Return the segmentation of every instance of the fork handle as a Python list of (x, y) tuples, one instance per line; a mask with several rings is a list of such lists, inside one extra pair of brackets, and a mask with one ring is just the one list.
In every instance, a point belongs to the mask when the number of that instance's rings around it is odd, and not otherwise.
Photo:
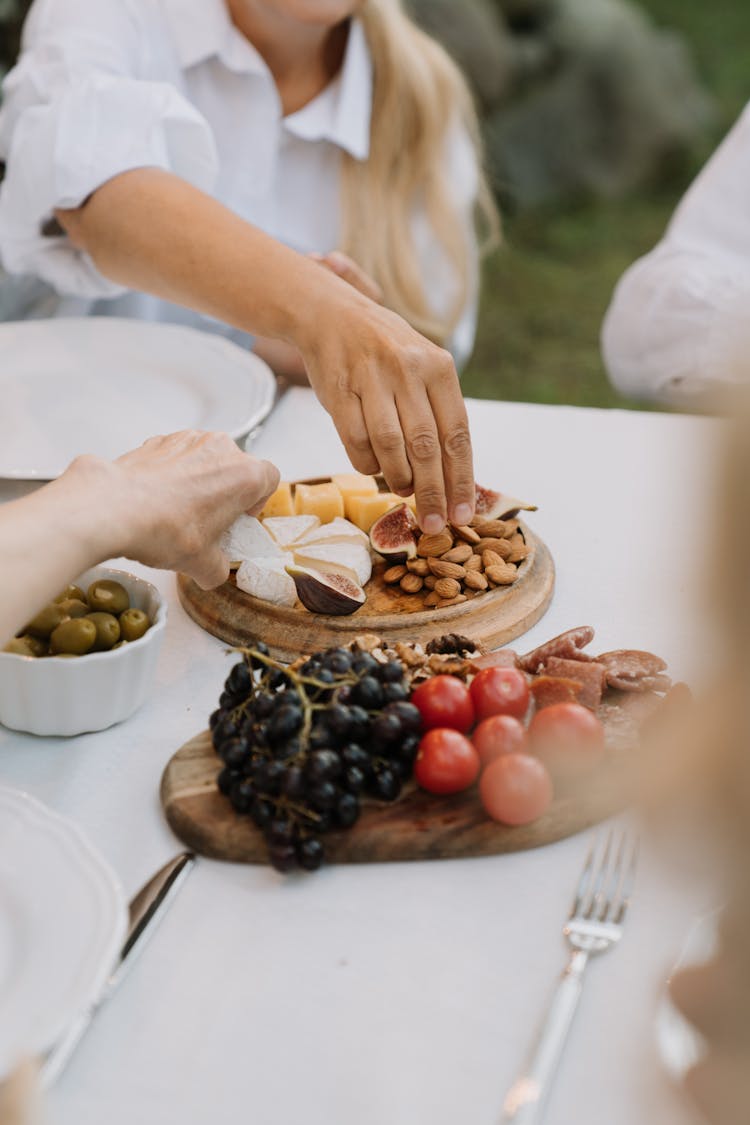
[(506, 1096), (502, 1121), (506, 1125), (537, 1125), (541, 1122), (547, 1097), (552, 1084), (582, 990), (584, 972), (590, 955), (585, 951), (577, 950), (573, 954), (556, 990), (548, 1013), (523, 1072), (516, 1080)]

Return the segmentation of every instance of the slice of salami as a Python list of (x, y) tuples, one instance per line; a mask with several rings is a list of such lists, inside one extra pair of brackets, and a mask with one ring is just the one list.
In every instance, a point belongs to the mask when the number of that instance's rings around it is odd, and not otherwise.
[(594, 638), (594, 629), (588, 626), (584, 626), (569, 630), (547, 642), (518, 659), (518, 666), (529, 673), (537, 673), (550, 657), (556, 657), (583, 662), (587, 662), (592, 658), (581, 651)]
[(552, 656), (547, 659), (543, 670), (548, 676), (580, 681), (581, 689), (578, 699), (580, 703), (594, 712), (599, 706), (606, 683), (606, 672), (604, 667), (597, 662), (565, 659), (560, 657)]
[(607, 686), (623, 692), (662, 693), (669, 691), (672, 685), (671, 677), (663, 674), (657, 674), (652, 676), (630, 677), (617, 677), (607, 672)]
[(596, 657), (596, 661), (604, 666), (607, 671), (608, 681), (613, 687), (612, 679), (625, 680), (633, 680), (655, 676), (664, 671), (667, 666), (665, 661), (649, 652), (637, 650), (615, 650)]
[(537, 711), (561, 702), (578, 702), (582, 687), (579, 681), (556, 676), (550, 676), (542, 674), (534, 678), (530, 686)]

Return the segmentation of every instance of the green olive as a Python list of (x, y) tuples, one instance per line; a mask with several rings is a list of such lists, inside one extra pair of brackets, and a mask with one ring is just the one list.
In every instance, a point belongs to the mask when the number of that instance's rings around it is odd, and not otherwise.
[(70, 653), (64, 652), (66, 653), (49, 653), (54, 659), (73, 658), (78, 658), (79, 654), (75, 653)]
[(4, 652), (11, 653), (23, 656), (35, 658), (37, 655), (41, 655), (34, 651), (29, 641), (36, 638), (23, 637), (14, 638), (5, 645), (3, 649)]
[(34, 637), (30, 635), (23, 635), (20, 639), (26, 642), (33, 655), (37, 657), (42, 657), (48, 655), (48, 643), (42, 639)]
[(64, 589), (54, 600), (55, 603), (59, 603), (68, 600), (73, 599), (83, 601), (85, 602), (86, 596), (83, 590), (76, 585), (71, 584)]
[(43, 608), (25, 627), (22, 633), (28, 633), (44, 639), (49, 638), (53, 631), (69, 616), (59, 604), (51, 603)]
[(92, 621), (96, 629), (96, 640), (91, 651), (103, 651), (111, 649), (119, 641), (121, 632), (120, 625), (116, 617), (111, 614), (102, 612), (97, 612), (88, 615), (87, 620)]
[(90, 612), (88, 606), (84, 600), (70, 598), (72, 599), (66, 599), (57, 603), (64, 611), (67, 617), (74, 618), (79, 618), (85, 616)]
[(151, 624), (147, 615), (142, 611), (132, 607), (120, 615), (119, 621), (122, 638), (129, 642), (137, 640), (147, 632)]
[(103, 579), (96, 581), (89, 586), (87, 593), (87, 598), (91, 611), (107, 612), (117, 616), (129, 609), (130, 601), (127, 590), (117, 581)]
[(91, 650), (97, 638), (97, 629), (95, 623), (86, 617), (66, 620), (56, 628), (50, 637), (50, 653), (54, 655), (60, 654), (83, 655)]
[(129, 643), (125, 640), (121, 640), (112, 646), (112, 651), (125, 647)]

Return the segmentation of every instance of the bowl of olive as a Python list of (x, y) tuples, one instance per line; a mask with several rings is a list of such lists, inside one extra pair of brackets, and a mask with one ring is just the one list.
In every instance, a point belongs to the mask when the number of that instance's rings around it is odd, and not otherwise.
[(125, 572), (98, 565), (84, 573), (43, 608), (0, 651), (0, 723), (13, 729), (46, 736), (70, 736), (104, 729), (130, 716), (143, 702), (152, 683), (166, 622), (167, 609), (157, 589), (147, 581)]

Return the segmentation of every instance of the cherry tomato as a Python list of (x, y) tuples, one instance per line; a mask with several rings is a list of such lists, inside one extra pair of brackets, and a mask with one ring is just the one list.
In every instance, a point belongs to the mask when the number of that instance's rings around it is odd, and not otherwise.
[(516, 826), (532, 823), (548, 809), (553, 797), (553, 787), (548, 771), (538, 759), (526, 753), (510, 753), (496, 758), (484, 769), (479, 785), (480, 797), (484, 808), (490, 817), (505, 824)]
[(527, 738), (526, 730), (519, 720), (509, 715), (493, 715), (481, 721), (472, 734), (471, 739), (479, 754), (482, 766), (486, 767), (495, 758), (504, 754), (522, 751), (526, 748)]
[(437, 675), (421, 683), (411, 694), (410, 701), (419, 709), (422, 719), (422, 727), (424, 731), (436, 728), (449, 728), (465, 733), (474, 725), (474, 708), (469, 690), (464, 683), (455, 676), (447, 675)]
[(562, 702), (543, 709), (535, 714), (529, 726), (529, 744), (531, 752), (543, 761), (554, 777), (563, 778), (576, 777), (586, 773), (598, 764), (604, 752), (605, 734), (603, 725), (595, 714), (580, 704), (573, 702)]
[(415, 779), (421, 787), (434, 794), (452, 794), (467, 788), (476, 780), (480, 769), (479, 755), (472, 744), (464, 735), (453, 729), (436, 728), (427, 732), (420, 741), (414, 769)]
[(523, 720), (528, 708), (530, 693), (528, 683), (525, 676), (519, 669), (504, 667), (490, 667), (482, 670), (475, 676), (470, 686), (470, 692), (477, 718), (481, 720), (495, 714), (505, 714)]

